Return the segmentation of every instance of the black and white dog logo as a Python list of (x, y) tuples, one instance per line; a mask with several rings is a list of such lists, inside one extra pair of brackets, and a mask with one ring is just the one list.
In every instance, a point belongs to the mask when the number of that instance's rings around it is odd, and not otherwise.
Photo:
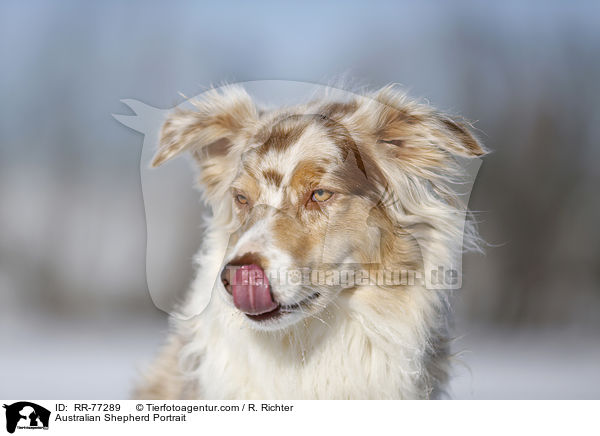
[(6, 410), (6, 430), (10, 433), (14, 433), (15, 429), (48, 429), (50, 416), (51, 412), (45, 408), (31, 402), (20, 401), (9, 405), (2, 405)]

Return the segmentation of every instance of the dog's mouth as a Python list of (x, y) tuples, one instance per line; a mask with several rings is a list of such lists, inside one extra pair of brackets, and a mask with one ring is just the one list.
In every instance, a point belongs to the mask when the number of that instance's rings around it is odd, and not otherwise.
[(320, 297), (320, 293), (316, 292), (315, 293), (304, 299), (296, 303), (284, 305), (278, 304), (276, 308), (270, 311), (263, 313), (258, 314), (244, 313), (248, 318), (254, 321), (260, 322), (280, 318), (286, 314), (301, 311), (306, 308), (316, 299)]
[(226, 268), (222, 271), (221, 278), (222, 282), (225, 288), (232, 296), (235, 307), (243, 313), (250, 319), (257, 322), (275, 319), (281, 317), (286, 314), (307, 310), (309, 306), (320, 294), (316, 292), (301, 300), (295, 303), (289, 304), (283, 304), (275, 299), (267, 275), (261, 267), (255, 264), (250, 264)]

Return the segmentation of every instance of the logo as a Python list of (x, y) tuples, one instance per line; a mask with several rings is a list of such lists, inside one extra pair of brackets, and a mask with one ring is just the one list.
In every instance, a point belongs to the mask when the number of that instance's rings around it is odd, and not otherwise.
[(2, 405), (6, 410), (6, 430), (10, 433), (14, 433), (16, 429), (48, 429), (50, 416), (51, 412), (45, 408), (31, 402), (20, 401), (9, 405)]

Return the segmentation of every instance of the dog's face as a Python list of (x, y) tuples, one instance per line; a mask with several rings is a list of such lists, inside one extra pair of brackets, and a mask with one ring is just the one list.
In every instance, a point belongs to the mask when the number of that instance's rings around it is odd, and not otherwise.
[[(368, 262), (378, 248), (377, 227), (368, 227), (367, 222), (378, 196), (378, 184), (375, 180), (375, 168), (371, 165), (364, 167), (366, 157), (360, 155), (357, 146), (343, 126), (328, 118), (315, 115), (284, 115), (263, 125), (242, 155), (240, 169), (231, 186), (229, 201), (233, 202), (234, 218), (238, 226), (231, 236), (222, 278), (234, 304), (247, 315), (253, 325), (263, 328), (277, 328), (294, 323), (307, 316), (314, 316), (330, 303), (341, 289), (340, 274), (354, 265)], [(254, 276), (239, 271), (241, 265), (255, 265), (266, 273), (254, 268)], [(238, 281), (261, 282), (269, 282), (246, 286)]]
[[(158, 164), (183, 150), (190, 150), (198, 162), (206, 199), (212, 205), (216, 219), (226, 228), (230, 237), (220, 279), (222, 293), (253, 328), (274, 330), (291, 326), (308, 317), (315, 317), (332, 303), (340, 293), (358, 287), (356, 280), (346, 281), (358, 270), (364, 271), (374, 266), (381, 268), (393, 263), (414, 269), (421, 265), (421, 254), (415, 238), (397, 222), (398, 212), (406, 213), (400, 198), (415, 192), (398, 192), (398, 184), (389, 179), (401, 171), (413, 181), (422, 176), (422, 186), (432, 183), (426, 176), (433, 168), (443, 169), (449, 149), (456, 148), (464, 154), (481, 154), (480, 146), (463, 127), (417, 107), (399, 108), (372, 98), (363, 97), (345, 102), (322, 102), (260, 114), (246, 94), (238, 88), (229, 88), (223, 94), (213, 90), (197, 105), (198, 111), (176, 113), (163, 127), (162, 146), (154, 162)], [(381, 201), (391, 192), (393, 201)]]

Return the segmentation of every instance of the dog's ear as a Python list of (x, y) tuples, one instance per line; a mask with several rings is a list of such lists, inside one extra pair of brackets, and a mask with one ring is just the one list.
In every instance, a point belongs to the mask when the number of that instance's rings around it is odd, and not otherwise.
[(257, 120), (258, 114), (255, 106), (250, 97), (243, 88), (236, 86), (229, 86), (217, 89), (213, 89), (203, 94), (202, 98), (191, 102), (194, 106), (195, 110), (177, 110), (168, 117), (162, 128), (159, 149), (151, 164), (154, 168), (159, 165), (184, 151), (189, 151), (198, 155), (204, 149), (208, 155), (227, 153), (235, 140), (243, 131)]
[(397, 155), (410, 155), (418, 158), (420, 153), (431, 153), (427, 156), (421, 155), (420, 157), (432, 159), (442, 158), (445, 153), (450, 153), (467, 157), (482, 156), (485, 152), (480, 143), (464, 122), (453, 119), (432, 109), (428, 106), (412, 102), (402, 93), (391, 87), (386, 87), (374, 94), (373, 98), (376, 106), (375, 134), (378, 142), (390, 145), (397, 149), (391, 151)]
[(194, 109), (190, 110), (178, 109), (168, 117), (162, 128), (159, 149), (151, 164), (155, 167), (184, 152), (190, 152), (196, 161), (200, 170), (200, 181), (204, 186), (209, 196), (218, 192), (218, 187), (227, 185), (228, 177), (234, 175), (243, 147), (259, 117), (257, 109), (251, 98), (241, 86), (227, 86), (211, 90), (203, 94), (200, 99), (192, 101)]

